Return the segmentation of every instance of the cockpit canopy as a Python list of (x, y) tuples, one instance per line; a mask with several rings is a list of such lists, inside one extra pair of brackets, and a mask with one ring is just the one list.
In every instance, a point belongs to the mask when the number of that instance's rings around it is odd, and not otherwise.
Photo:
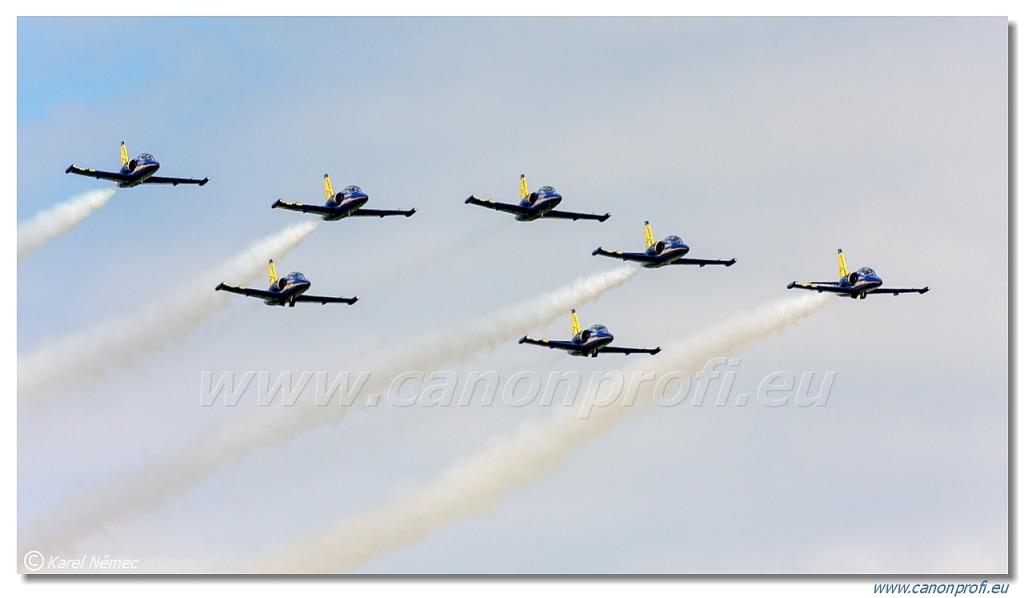
[(857, 271), (858, 276), (862, 278), (868, 276), (877, 276), (875, 272), (872, 268), (867, 267), (863, 267), (858, 270)]
[(306, 278), (303, 273), (296, 271), (294, 271), (288, 274), (288, 278), (292, 279), (293, 280), (306, 280)]
[(136, 159), (137, 162), (150, 161), (154, 161), (154, 158), (152, 154), (146, 153), (141, 153)]
[(608, 331), (607, 327), (601, 324), (596, 324), (591, 327), (591, 330), (595, 333), (607, 333)]
[(344, 194), (349, 195), (356, 193), (362, 193), (362, 191), (359, 186), (351, 185), (344, 189)]
[(673, 245), (681, 245), (684, 243), (680, 237), (673, 235), (665, 237), (664, 241), (666, 244)]
[(553, 187), (549, 186), (542, 186), (544, 187), (540, 187), (537, 191), (538, 194), (553, 194), (557, 193), (555, 189)]

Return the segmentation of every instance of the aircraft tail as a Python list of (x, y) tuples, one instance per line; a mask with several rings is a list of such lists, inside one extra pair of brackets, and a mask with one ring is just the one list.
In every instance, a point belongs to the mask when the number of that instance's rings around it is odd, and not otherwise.
[(655, 244), (655, 242), (651, 227), (649, 221), (645, 221), (645, 240), (646, 244), (645, 247), (648, 248)]
[(268, 268), (269, 284), (272, 285), (276, 282), (278, 278), (274, 264), (273, 259), (270, 259), (268, 263)]
[(572, 309), (571, 312), (572, 336), (574, 337), (580, 333), (581, 329), (576, 311), (575, 309)]
[(324, 181), (325, 199), (329, 200), (334, 197), (333, 189), (328, 174), (324, 174)]
[(128, 164), (130, 160), (128, 152), (125, 143), (122, 141), (120, 149), (121, 163), (122, 167)]
[(525, 174), (521, 174), (520, 183), (520, 200), (525, 199), (529, 194), (527, 183), (525, 176)]
[(840, 280), (848, 275), (848, 271), (842, 249), (840, 248), (838, 251), (838, 260), (839, 274)]

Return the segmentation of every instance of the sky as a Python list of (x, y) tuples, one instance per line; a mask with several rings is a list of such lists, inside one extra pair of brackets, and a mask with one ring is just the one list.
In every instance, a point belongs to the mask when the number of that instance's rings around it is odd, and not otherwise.
[[(776, 372), (835, 376), (825, 405), (684, 404), (635, 411), (496, 504), (359, 565), (357, 573), (999, 574), (1008, 571), (1008, 54), (1006, 18), (19, 18), (17, 22), (17, 222), (107, 183), (62, 173), (68, 164), (116, 170), (120, 141), (161, 161), (161, 175), (212, 178), (204, 188), (149, 186), (117, 191), (107, 204), (17, 266), (18, 363), (71, 335), (95, 334), (182, 288), (250, 244), (313, 217), (269, 208), (275, 200), (320, 202), (324, 172), (337, 188), (357, 183), (377, 208), (419, 208), (412, 218), (352, 219), (322, 224), (278, 261), (278, 272), (303, 271), (317, 293), (361, 296), (357, 305), (271, 308), (241, 297), (127, 363), (17, 402), (18, 558), (33, 549), (35, 524), (135, 471), (159, 478), (161, 466), (223, 427), (282, 418), (281, 407), (260, 407), (253, 392), (234, 407), (201, 403), (202, 372), (347, 372), (471, 319), (538, 296), (619, 264), (590, 254), (596, 246), (640, 252), (646, 219), (658, 238), (678, 234), (697, 257), (738, 259), (733, 267), (647, 269), (578, 309), (583, 324), (604, 323), (622, 344), (666, 346), (768, 302), (796, 298), (789, 280), (834, 280), (838, 246), (852, 268), (870, 265), (892, 286), (931, 286), (929, 294), (834, 301), (781, 333), (735, 350), (733, 396), (750, 395)], [(116, 555), (185, 572), (259, 560), (324, 529), (416, 494), (454, 466), (566, 410), (500, 397), (491, 405), (433, 406), (384, 400), (232, 460), (152, 508), (138, 509), (76, 543), (70, 553)], [(434, 368), (464, 381), (475, 372), (578, 372), (583, 378), (643, 363), (611, 354), (587, 360), (510, 342)], [(562, 209), (613, 214), (607, 222), (525, 222), (462, 203), (468, 195), (515, 202), (521, 172), (532, 188), (552, 184), (563, 196)], [(520, 334), (567, 339), (568, 311), (555, 322)], [(264, 285), (261, 273), (234, 284)]]

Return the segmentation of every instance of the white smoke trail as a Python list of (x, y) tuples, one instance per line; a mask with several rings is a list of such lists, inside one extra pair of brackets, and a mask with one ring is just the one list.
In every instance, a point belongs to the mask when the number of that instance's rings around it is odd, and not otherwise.
[(292, 225), (280, 232), (262, 239), (214, 269), (204, 273), (160, 300), (151, 303), (130, 314), (117, 316), (90, 328), (45, 345), (34, 353), (18, 359), (18, 395), (19, 401), (70, 382), (80, 383), (83, 379), (99, 377), (112, 367), (128, 365), (146, 354), (162, 348), (169, 340), (182, 336), (231, 303), (228, 294), (213, 292), (216, 284), (225, 280), (248, 280), (259, 274), (269, 258), (280, 256), (296, 246), (317, 227), (318, 221)]
[[(561, 466), (568, 453), (597, 438), (634, 407), (651, 403), (655, 384), (647, 383), (629, 387), (620, 395), (586, 396), (594, 407), (587, 419), (569, 415), (562, 411), (545, 423), (521, 428), (518, 433), (495, 444), (464, 463), (448, 470), (429, 486), (417, 492), (404, 493), (379, 509), (360, 517), (335, 524), (316, 536), (301, 541), (246, 568), (261, 572), (300, 573), (350, 571), (466, 518), (484, 515), (510, 492), (536, 481)], [(711, 359), (724, 355), (748, 343), (778, 332), (823, 307), (831, 296), (815, 294), (767, 305), (748, 313), (740, 314), (694, 338), (668, 347), (657, 356), (636, 362), (642, 372), (660, 374), (675, 371), (696, 373)]]
[(28, 221), (18, 225), (17, 232), (17, 258), (18, 264), (35, 253), (55, 238), (72, 230), (92, 213), (105, 205), (115, 193), (116, 187), (92, 191), (81, 194), (40, 213)]
[[(39, 518), (22, 536), (31, 540), (33, 548), (46, 554), (70, 549), (83, 539), (130, 515), (155, 508), (198, 483), (209, 474), (254, 451), (285, 442), (315, 427), (335, 424), (345, 417), (349, 410), (335, 405), (323, 408), (300, 401), (288, 409), (276, 410), (238, 421), (200, 437), (182, 452), (147, 464), (139, 471), (107, 483), (77, 500)], [(593, 300), (630, 279), (639, 269), (629, 265), (578, 279), (566, 286), (402, 345), (397, 351), (391, 346), (388, 352), (370, 363), (364, 371), (372, 372), (372, 378), (359, 391), (363, 398), (370, 393), (384, 391), (399, 374), (412, 370), (427, 371), (452, 362), (457, 362), (511, 341), (528, 331), (545, 325), (569, 313), (570, 308)]]

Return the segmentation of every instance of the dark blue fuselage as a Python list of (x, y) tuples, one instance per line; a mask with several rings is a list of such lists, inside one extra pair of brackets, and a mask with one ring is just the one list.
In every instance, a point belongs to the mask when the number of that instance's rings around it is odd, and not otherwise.
[(614, 337), (607, 328), (602, 325), (596, 325), (582, 331), (573, 337), (572, 343), (579, 346), (579, 348), (568, 352), (572, 355), (581, 356), (595, 356), (604, 347), (610, 344), (614, 339)]
[(881, 286), (883, 283), (882, 279), (870, 268), (865, 267), (847, 275), (838, 281), (837, 286), (843, 290), (839, 293), (848, 295), (852, 298), (863, 298), (872, 290)]
[(643, 267), (648, 268), (655, 268), (671, 264), (674, 261), (686, 255), (689, 251), (690, 247), (681, 241), (678, 237), (671, 236), (652, 245), (645, 250), (645, 254), (659, 261), (643, 263)]
[(117, 186), (123, 188), (130, 188), (141, 184), (156, 173), (160, 166), (158, 162), (149, 154), (143, 154), (125, 164), (120, 170), (120, 174), (129, 177), (126, 181), (118, 181)]
[(279, 279), (268, 288), (268, 291), (279, 296), (272, 299), (267, 299), (263, 302), (268, 305), (293, 306), (295, 298), (303, 294), (310, 288), (311, 284), (301, 273), (294, 272)]
[(322, 219), (326, 221), (335, 221), (348, 216), (353, 212), (367, 203), (368, 199), (368, 195), (360, 190), (351, 191), (346, 190), (336, 194), (331, 198), (327, 200), (326, 206), (332, 208), (339, 208), (345, 211), (335, 214), (324, 215)]
[(553, 190), (546, 191), (542, 190), (532, 193), (520, 202), (520, 207), (530, 210), (530, 214), (523, 214), (515, 216), (516, 221), (532, 221), (542, 217), (556, 207), (562, 201), (562, 196)]

